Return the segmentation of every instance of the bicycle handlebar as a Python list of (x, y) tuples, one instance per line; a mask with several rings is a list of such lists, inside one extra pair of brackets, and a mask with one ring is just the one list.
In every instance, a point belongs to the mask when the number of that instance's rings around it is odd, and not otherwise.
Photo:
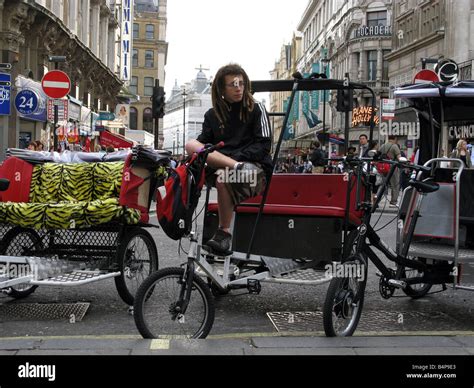
[(214, 145), (210, 144), (206, 144), (201, 150), (197, 151), (198, 154), (208, 154), (217, 150), (224, 147), (225, 143), (222, 141)]
[(404, 168), (413, 170), (417, 171), (421, 171), (430, 172), (432, 169), (429, 167), (407, 163), (409, 162), (404, 162), (389, 160), (373, 158), (347, 157), (337, 157), (339, 158), (324, 159), (330, 161), (340, 161), (348, 164), (357, 165), (363, 163), (369, 163), (376, 162), (386, 163), (392, 165), (396, 165), (400, 168)]

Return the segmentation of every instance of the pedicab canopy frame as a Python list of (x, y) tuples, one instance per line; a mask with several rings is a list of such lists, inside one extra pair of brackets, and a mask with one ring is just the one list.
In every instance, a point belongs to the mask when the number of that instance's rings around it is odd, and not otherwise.
[[(269, 113), (270, 116), (284, 116), (283, 126), (276, 147), (274, 147), (273, 166), (276, 166), (291, 112), (297, 92), (302, 91), (314, 91), (318, 90), (322, 91), (355, 90), (365, 90), (371, 93), (372, 97), (372, 111), (370, 121), (370, 141), (372, 141), (374, 132), (375, 124), (376, 97), (374, 91), (369, 87), (363, 84), (350, 82), (346, 79), (342, 80), (326, 79), (324, 74), (313, 73), (307, 78), (302, 78), (301, 74), (295, 73), (292, 80), (253, 81), (251, 85), (253, 93), (268, 92), (291, 92), (289, 101), (287, 111), (282, 113), (274, 112)], [(243, 204), (244, 207), (248, 206), (252, 207), (259, 206), (259, 210), (254, 225), (247, 252), (247, 258), (250, 257), (256, 234), (259, 222), (262, 216), (267, 199), (271, 184), (272, 176), (268, 176), (265, 190), (262, 196), (262, 200), (260, 204)], [(346, 206), (346, 212), (344, 222), (344, 228), (346, 232), (349, 222), (349, 206)], [(350, 197), (350, 193), (348, 191), (348, 201)], [(357, 196), (360, 192), (357, 188)]]

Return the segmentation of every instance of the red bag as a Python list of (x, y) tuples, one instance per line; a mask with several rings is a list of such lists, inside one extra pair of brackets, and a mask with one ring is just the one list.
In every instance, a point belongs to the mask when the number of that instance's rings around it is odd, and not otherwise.
[[(384, 162), (377, 162), (376, 164), (376, 168), (379, 174), (386, 176), (389, 174), (391, 168), (391, 164)], [(389, 158), (388, 154), (392, 148), (393, 147), (393, 143), (389, 149), (388, 149), (387, 153), (382, 155), (382, 159), (388, 160)]]
[(194, 211), (197, 207), (200, 195), (205, 179), (204, 163), (200, 164), (195, 154), (190, 161), (171, 171), (169, 178), (165, 181), (165, 185), (157, 190), (157, 214), (158, 220), (163, 230), (167, 236), (174, 240), (178, 240), (190, 233), (192, 226), (192, 219)]
[(392, 166), (388, 163), (384, 162), (377, 162), (376, 164), (376, 168), (379, 174), (386, 176), (389, 174), (391, 167)]

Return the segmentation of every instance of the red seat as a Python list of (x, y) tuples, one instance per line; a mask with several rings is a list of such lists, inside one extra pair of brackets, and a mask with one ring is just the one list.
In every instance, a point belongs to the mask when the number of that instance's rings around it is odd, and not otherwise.
[[(268, 196), (264, 210), (264, 214), (281, 215), (295, 215), (319, 217), (329, 217), (344, 218), (345, 214), (347, 189), (348, 181), (346, 175), (336, 174), (279, 174), (273, 176)], [(352, 224), (359, 225), (364, 212), (355, 210), (355, 190), (353, 190), (351, 196), (349, 217)], [(238, 206), (236, 210), (239, 213), (258, 213), (259, 206)], [(259, 196), (244, 202), (244, 204), (260, 204), (263, 197)], [(211, 203), (208, 209), (212, 212), (217, 212), (217, 203)]]

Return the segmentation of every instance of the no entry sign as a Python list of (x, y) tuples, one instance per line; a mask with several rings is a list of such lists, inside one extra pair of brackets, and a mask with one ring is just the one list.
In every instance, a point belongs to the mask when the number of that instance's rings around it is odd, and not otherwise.
[(425, 69), (420, 71), (415, 75), (414, 82), (415, 84), (422, 83), (426, 83), (439, 82), (440, 80), (438, 76), (434, 71)]
[(67, 74), (61, 71), (57, 70), (53, 70), (45, 74), (42, 80), (42, 88), (45, 94), (49, 97), (55, 99), (59, 99), (64, 97), (68, 94), (70, 90), (71, 84), (70, 80)]

